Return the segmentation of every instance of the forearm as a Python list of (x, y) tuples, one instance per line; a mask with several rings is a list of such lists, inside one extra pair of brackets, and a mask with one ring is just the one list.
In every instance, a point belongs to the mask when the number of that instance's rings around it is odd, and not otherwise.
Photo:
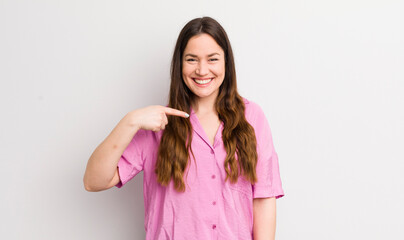
[(86, 189), (88, 190), (97, 191), (105, 189), (106, 187), (111, 181), (115, 174), (120, 157), (138, 130), (138, 128), (131, 123), (131, 113), (128, 113), (117, 125), (106, 138), (94, 151), (88, 161), (86, 170), (83, 181)]
[(275, 240), (276, 222), (276, 198), (274, 197), (272, 198), (257, 198), (253, 200), (253, 232), (254, 240)]

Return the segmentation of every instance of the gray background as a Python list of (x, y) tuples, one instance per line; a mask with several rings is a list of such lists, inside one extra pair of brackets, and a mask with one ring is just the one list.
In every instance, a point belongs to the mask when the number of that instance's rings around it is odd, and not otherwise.
[(329, 1), (319, 0), (236, 1), (55, 1), (1, 0), (0, 5), (0, 99), (1, 115), (0, 134), (1, 160), (0, 239), (144, 239), (143, 218), (142, 173), (121, 189), (114, 188), (105, 192), (91, 193), (84, 191), (82, 180), (88, 158), (93, 151), (127, 112), (152, 104), (166, 104), (169, 82), (169, 64), (178, 33), (188, 20), (206, 15), (216, 18), (228, 32), (235, 54), (240, 94), (261, 105), (269, 120), (280, 162), (280, 168), (285, 197), (278, 200), (277, 239), (404, 239), (403, 221), (404, 119), (404, 63), (403, 2), (390, 0), (378, 1), (352, 0)]

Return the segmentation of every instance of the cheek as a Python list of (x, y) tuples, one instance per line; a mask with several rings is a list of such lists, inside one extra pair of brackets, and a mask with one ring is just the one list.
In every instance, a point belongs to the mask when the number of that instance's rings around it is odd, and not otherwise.
[(182, 79), (185, 84), (189, 89), (190, 86), (190, 78), (191, 72), (189, 68), (190, 67), (183, 66), (182, 73)]
[(184, 64), (182, 69), (182, 73), (185, 77), (186, 76), (191, 74), (193, 70), (192, 66), (190, 66), (186, 64)]
[(212, 72), (216, 73), (215, 74), (215, 75), (220, 76), (222, 76), (223, 77), (225, 73), (225, 68), (223, 64), (223, 66), (221, 65), (217, 66), (214, 66), (216, 67), (212, 69)]

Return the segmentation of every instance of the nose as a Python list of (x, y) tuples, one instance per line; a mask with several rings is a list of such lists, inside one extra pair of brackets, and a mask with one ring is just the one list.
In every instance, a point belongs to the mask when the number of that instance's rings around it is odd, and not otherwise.
[(208, 64), (204, 61), (200, 61), (197, 66), (196, 70), (196, 74), (199, 75), (203, 76), (208, 74), (209, 72)]

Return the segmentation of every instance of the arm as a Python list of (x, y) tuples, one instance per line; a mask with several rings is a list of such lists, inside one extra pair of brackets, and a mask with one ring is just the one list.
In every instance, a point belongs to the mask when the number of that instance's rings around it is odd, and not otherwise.
[(276, 220), (276, 197), (271, 198), (255, 198), (253, 201), (253, 232), (254, 240), (275, 240)]
[(128, 113), (117, 125), (107, 137), (95, 150), (88, 161), (87, 166), (83, 180), (85, 189), (88, 191), (100, 191), (108, 189), (114, 186), (120, 181), (117, 167), (120, 157), (139, 128), (133, 124), (131, 118), (133, 113)]
[(119, 183), (120, 179), (118, 169), (117, 167), (121, 156), (139, 129), (158, 131), (163, 130), (168, 122), (166, 115), (173, 115), (183, 117), (189, 117), (187, 113), (171, 108), (160, 106), (150, 106), (142, 109), (135, 110), (127, 114), (117, 125), (107, 137), (95, 150), (88, 161), (87, 166), (83, 180), (85, 189), (88, 191), (100, 191), (108, 189)]

